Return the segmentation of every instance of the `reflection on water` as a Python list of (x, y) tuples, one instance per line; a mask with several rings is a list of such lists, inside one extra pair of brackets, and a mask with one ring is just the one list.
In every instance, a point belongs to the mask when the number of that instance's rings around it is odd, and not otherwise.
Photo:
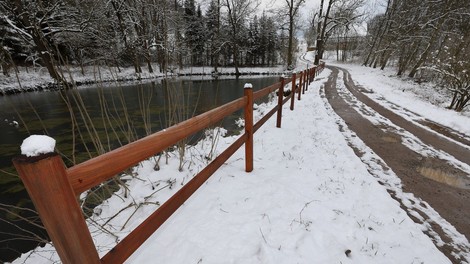
[[(19, 148), (24, 138), (31, 134), (46, 134), (56, 139), (57, 147), (68, 167), (101, 153), (160, 130), (195, 115), (199, 114), (243, 96), (243, 87), (246, 82), (252, 83), (255, 90), (265, 87), (277, 81), (278, 77), (250, 78), (215, 80), (200, 80), (182, 79), (162, 80), (140, 84), (103, 85), (99, 87), (82, 87), (71, 91), (30, 93), (0, 97), (0, 204), (16, 205), (31, 207), (29, 200), (12, 167), (10, 159), (19, 154)], [(11, 236), (4, 233), (19, 232), (11, 230), (16, 229), (2, 221), (0, 228), (0, 262), (17, 255), (10, 248), (18, 248), (18, 244), (25, 245), (26, 243), (17, 239), (5, 243)], [(227, 130), (235, 129), (234, 120), (241, 116), (241, 111), (220, 122)], [(1, 219), (16, 220), (15, 216), (7, 215), (1, 209)], [(200, 135), (194, 135), (191, 140), (196, 140)], [(0, 205), (0, 209), (6, 206)], [(29, 216), (23, 212), (24, 216)]]

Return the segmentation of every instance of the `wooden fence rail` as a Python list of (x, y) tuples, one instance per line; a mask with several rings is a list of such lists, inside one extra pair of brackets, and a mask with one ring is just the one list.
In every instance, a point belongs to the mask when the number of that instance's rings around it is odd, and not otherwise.
[[(281, 78), (279, 82), (253, 93), (251, 85), (246, 85), (243, 97), (136, 141), (84, 162), (67, 169), (59, 155), (55, 153), (50, 153), (35, 157), (20, 156), (12, 160), (17, 170), (55, 247), (62, 263), (122, 263), (131, 255), (230, 157), (245, 143), (246, 172), (253, 171), (253, 134), (273, 115), (277, 112), (276, 126), (281, 128), (282, 112), (282, 107), (286, 102), (291, 101), (290, 109), (294, 110), (295, 96), (297, 92), (299, 101), (306, 88), (323, 69), (325, 64), (321, 64), (306, 70), (287, 79)], [(215, 124), (219, 121), (241, 108), (244, 108), (245, 120), (245, 133), (241, 136), (154, 212), (104, 256), (100, 259), (78, 202), (77, 197), (83, 192), (113, 177), (119, 173), (164, 150), (190, 135)], [(279, 97), (277, 105), (255, 124), (253, 124), (253, 102), (275, 91)], [(293, 82), (290, 95), (283, 99), (284, 89), (289, 82)], [(298, 85), (296, 76), (300, 76)]]

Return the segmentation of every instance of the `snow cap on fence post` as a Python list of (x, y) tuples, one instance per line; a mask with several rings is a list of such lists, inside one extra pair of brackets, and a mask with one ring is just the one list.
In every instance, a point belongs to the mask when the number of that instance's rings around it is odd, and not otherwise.
[(252, 89), (253, 87), (254, 86), (250, 83), (245, 83), (244, 88), (245, 89)]
[(46, 154), (54, 152), (56, 141), (56, 140), (48, 136), (42, 135), (32, 135), (25, 139), (24, 140), (20, 148), (21, 150), (21, 154), (26, 156), (29, 157), (34, 157), (38, 156), (42, 154)]

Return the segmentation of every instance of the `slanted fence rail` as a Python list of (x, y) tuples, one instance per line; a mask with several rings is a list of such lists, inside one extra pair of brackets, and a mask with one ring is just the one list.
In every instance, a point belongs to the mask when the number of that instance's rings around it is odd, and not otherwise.
[[(246, 172), (253, 171), (253, 134), (272, 116), (277, 113), (276, 127), (281, 127), (282, 117), (282, 106), (290, 100), (291, 104), (290, 109), (294, 109), (295, 95), (300, 100), (308, 86), (323, 69), (326, 64), (322, 63), (299, 73), (294, 73), (291, 78), (282, 78), (279, 82), (253, 93), (251, 86), (246, 86), (243, 97), (141, 139), (67, 169), (61, 157), (55, 153), (50, 153), (35, 157), (20, 156), (12, 160), (15, 166), (63, 263), (122, 263), (131, 255), (231, 156), (245, 143)], [(113, 177), (119, 173), (164, 150), (190, 135), (211, 126), (241, 108), (244, 108), (245, 122), (245, 133), (241, 136), (201, 171), (195, 176), (104, 256), (100, 259), (87, 226), (77, 199), (80, 194), (101, 183)], [(253, 124), (253, 101), (262, 98), (276, 91), (279, 97), (278, 104), (255, 124)], [(290, 94), (284, 99), (284, 89), (290, 81), (292, 85)]]

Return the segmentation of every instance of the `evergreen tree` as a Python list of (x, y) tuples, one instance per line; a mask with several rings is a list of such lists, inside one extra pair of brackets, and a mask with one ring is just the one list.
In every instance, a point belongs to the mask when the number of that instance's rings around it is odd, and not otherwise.
[(209, 43), (207, 46), (208, 52), (210, 59), (210, 65), (214, 67), (214, 71), (216, 72), (218, 71), (219, 57), (221, 50), (221, 46), (222, 40), (221, 42), (220, 27), (220, 6), (218, 0), (212, 0), (207, 11), (206, 16), (206, 24), (207, 40)]

